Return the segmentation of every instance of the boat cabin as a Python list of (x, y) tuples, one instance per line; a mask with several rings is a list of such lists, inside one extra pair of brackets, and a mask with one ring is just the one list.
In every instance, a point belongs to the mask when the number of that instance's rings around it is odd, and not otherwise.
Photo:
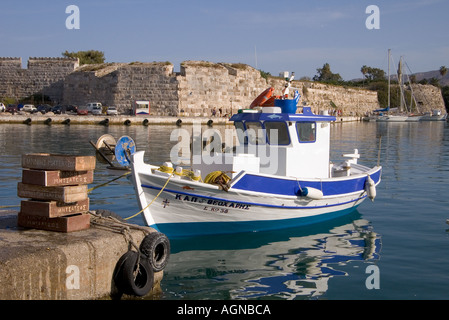
[(234, 123), (239, 144), (236, 148), (235, 153), (216, 154), (221, 165), (212, 163), (207, 166), (203, 162), (192, 165), (194, 169), (200, 169), (203, 175), (216, 170), (231, 171), (234, 178), (241, 170), (257, 173), (306, 178), (328, 178), (330, 169), (329, 161), (330, 153), (330, 122), (335, 121), (335, 117), (327, 115), (314, 115), (309, 107), (303, 107), (302, 113), (296, 113), (296, 104), (293, 112), (285, 112), (279, 107), (263, 107), (241, 110), (230, 118)]

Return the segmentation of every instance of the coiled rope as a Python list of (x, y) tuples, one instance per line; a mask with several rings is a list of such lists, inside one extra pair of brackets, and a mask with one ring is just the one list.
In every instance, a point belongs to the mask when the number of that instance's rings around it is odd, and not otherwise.
[(222, 187), (223, 191), (228, 191), (230, 187), (230, 181), (231, 179), (225, 172), (221, 171), (214, 171), (210, 173), (209, 173), (204, 180), (205, 183), (213, 184), (217, 184)]

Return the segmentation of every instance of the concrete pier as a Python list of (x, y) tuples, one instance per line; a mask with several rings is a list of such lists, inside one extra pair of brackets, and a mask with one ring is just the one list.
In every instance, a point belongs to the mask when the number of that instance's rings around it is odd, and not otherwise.
[[(127, 228), (128, 232), (122, 233), (111, 230), (91, 221), (91, 227), (86, 230), (68, 233), (56, 232), (18, 227), (17, 221), (17, 211), (1, 210), (0, 218), (0, 300), (85, 300), (122, 298), (113, 281), (113, 273), (119, 258), (130, 249), (134, 249), (130, 242), (139, 245), (148, 232), (155, 232), (152, 228), (138, 226)], [(154, 281), (153, 288), (147, 296), (151, 299), (160, 292), (160, 284), (164, 271), (154, 272)]]
[[(79, 124), (106, 125), (170, 125), (183, 124), (189, 124), (196, 123), (207, 124), (211, 119), (213, 124), (225, 124), (230, 123), (227, 118), (219, 117), (206, 118), (184, 117), (141, 116), (123, 115), (114, 116), (98, 115), (86, 115), (64, 114), (60, 115), (24, 114), (12, 114), (4, 112), (0, 114), (0, 123), (22, 124), (22, 123), (31, 125), (36, 124), (56, 125)], [(182, 120), (180, 124), (178, 120)]]
[[(116, 116), (96, 115), (83, 115), (83, 116), (71, 114), (53, 115), (31, 114), (12, 114), (4, 112), (0, 114), (0, 123), (23, 124), (33, 125), (34, 124), (59, 125), (78, 124), (105, 125), (186, 125), (196, 123), (200, 123), (204, 125), (231, 125), (234, 124), (224, 117), (173, 117), (151, 116), (144, 116), (120, 115)], [(334, 123), (362, 121), (362, 117), (352, 116), (346, 116), (342, 117), (338, 117)]]

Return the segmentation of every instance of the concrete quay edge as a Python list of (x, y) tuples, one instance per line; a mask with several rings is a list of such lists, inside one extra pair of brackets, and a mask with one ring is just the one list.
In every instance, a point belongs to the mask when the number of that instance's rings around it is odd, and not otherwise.
[[(232, 125), (228, 118), (220, 117), (177, 117), (155, 116), (130, 116), (122, 115), (116, 116), (94, 115), (81, 116), (68, 114), (56, 115), (21, 114), (14, 115), (7, 113), (0, 113), (0, 123), (21, 124), (31, 120), (28, 124), (63, 124), (61, 125), (68, 124), (65, 120), (70, 119), (69, 124), (100, 125), (144, 125), (145, 120), (146, 125), (177, 125), (181, 121), (180, 125), (191, 124), (201, 124)], [(362, 117), (350, 116), (345, 116), (343, 117), (338, 117), (334, 123), (349, 122), (362, 121)], [(51, 122), (47, 120), (51, 118)]]
[[(113, 273), (118, 259), (132, 247), (123, 234), (92, 224), (89, 229), (68, 233), (64, 233), (33, 229), (23, 228), (17, 225), (17, 212), (12, 210), (0, 210), (0, 300), (81, 300), (114, 299), (122, 297), (113, 281)], [(137, 229), (131, 228), (129, 234), (138, 246), (148, 232), (155, 232), (153, 228), (137, 226)], [(155, 298), (161, 291), (160, 286), (163, 276), (163, 271), (154, 273), (154, 283), (153, 288), (145, 298)]]

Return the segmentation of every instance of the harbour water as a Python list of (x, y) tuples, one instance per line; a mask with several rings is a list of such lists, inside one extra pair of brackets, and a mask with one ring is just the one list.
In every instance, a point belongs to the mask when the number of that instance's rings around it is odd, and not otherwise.
[[(343, 153), (351, 153), (356, 147), (361, 155), (360, 163), (372, 166), (379, 161), (383, 168), (382, 182), (377, 189), (377, 197), (373, 203), (367, 200), (353, 213), (344, 217), (313, 226), (271, 232), (191, 238), (171, 241), (172, 252), (163, 277), (161, 300), (246, 299), (325, 299), (329, 300), (354, 299), (449, 299), (449, 225), (445, 224), (449, 216), (447, 193), (449, 189), (449, 125), (444, 122), (397, 123), (354, 122), (332, 125), (331, 159), (340, 160)], [(178, 141), (170, 141), (170, 135), (176, 126), (156, 126), (44, 125), (0, 124), (0, 207), (17, 210), (21, 200), (17, 197), (17, 184), (21, 177), (21, 154), (36, 152), (94, 155), (95, 151), (88, 140), (95, 142), (101, 135), (108, 133), (117, 138), (127, 134), (135, 140), (138, 150), (146, 150), (146, 160), (154, 164), (161, 164), (169, 159), (170, 150)], [(132, 185), (125, 176), (111, 182), (114, 177), (104, 164), (98, 162), (90, 195), (91, 209), (109, 209), (123, 217), (129, 217), (139, 211)], [(139, 215), (127, 221), (142, 225), (143, 221)]]

